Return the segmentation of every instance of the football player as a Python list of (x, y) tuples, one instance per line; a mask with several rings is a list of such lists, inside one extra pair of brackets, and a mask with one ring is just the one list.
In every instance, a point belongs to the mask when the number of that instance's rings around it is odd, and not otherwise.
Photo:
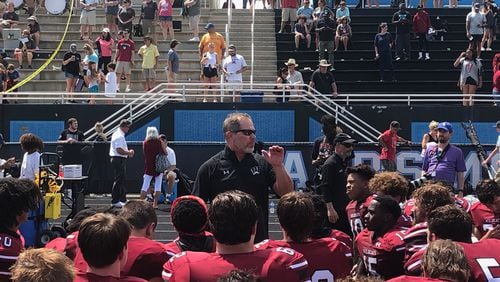
[(474, 233), (477, 238), (480, 239), (489, 231), (495, 229), (499, 230), (500, 216), (500, 188), (496, 182), (492, 180), (483, 180), (477, 184), (476, 191), (479, 202), (474, 203), (470, 209), (470, 213), (472, 216), (475, 228)]
[(351, 228), (353, 236), (356, 237), (364, 228), (363, 219), (366, 214), (367, 209), (372, 199), (370, 190), (368, 186), (369, 181), (374, 177), (375, 173), (372, 167), (364, 164), (353, 167), (349, 167), (346, 172), (348, 173), (346, 191), (347, 195), (351, 201), (349, 203), (346, 208), (348, 218)]
[(327, 237), (330, 238), (334, 238), (352, 248), (353, 242), (350, 236), (343, 232), (339, 230), (331, 228), (329, 223), (327, 223), (327, 208), (324, 199), (321, 195), (315, 194), (310, 195), (310, 196), (314, 206), (313, 229), (311, 235), (311, 239), (318, 239)]

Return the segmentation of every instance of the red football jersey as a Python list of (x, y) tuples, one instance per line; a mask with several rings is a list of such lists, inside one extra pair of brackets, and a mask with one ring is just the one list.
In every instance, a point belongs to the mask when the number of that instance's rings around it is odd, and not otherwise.
[(265, 249), (281, 247), (290, 248), (303, 254), (308, 263), (308, 278), (312, 281), (319, 281), (323, 280), (330, 281), (334, 281), (337, 279), (343, 278), (349, 275), (352, 268), (352, 257), (351, 248), (334, 238), (322, 238), (307, 242), (299, 243), (274, 240), (265, 240), (255, 245), (256, 249)]
[(360, 202), (356, 201), (350, 201), (346, 207), (346, 211), (349, 222), (352, 232), (353, 236), (356, 237), (364, 228), (363, 218), (366, 214), (369, 205), (373, 199), (373, 195), (368, 197), (364, 201)]
[(404, 232), (405, 252), (405, 261), (407, 261), (413, 254), (417, 252), (421, 249), (427, 247), (427, 222), (423, 222), (415, 225), (406, 231)]
[(128, 241), (128, 255), (126, 264), (122, 268), (121, 276), (133, 276), (142, 278), (148, 280), (157, 277), (157, 278), (161, 277), (163, 265), (171, 256), (167, 254), (166, 250), (164, 248), (163, 244), (160, 243), (147, 238), (131, 236)]
[(481, 236), (481, 237), (485, 235), (487, 231), (493, 228), (500, 223), (500, 215), (496, 215), (492, 210), (485, 205), (480, 202), (475, 202), (470, 209), (470, 213), (472, 217), (474, 225), (478, 230)]
[(381, 237), (372, 240), (373, 232), (365, 228), (356, 238), (356, 245), (359, 255), (362, 256), (368, 274), (372, 276), (380, 276), (386, 279), (392, 278), (403, 274), (404, 243), (400, 228), (394, 227)]
[(444, 280), (432, 278), (415, 276), (408, 276), (404, 275), (386, 281), (389, 282), (425, 282), (444, 281), (448, 282), (451, 280)]
[(3, 278), (8, 278), (12, 275), (9, 268), (16, 262), (18, 256), (24, 249), (24, 239), (19, 232), (15, 232), (8, 230), (2, 230), (0, 233), (0, 281)]
[[(454, 195), (455, 205), (460, 208), (467, 212), (469, 212), (470, 208), (471, 207), (469, 202), (464, 198), (457, 195)], [(403, 214), (407, 216), (408, 217), (413, 217), (413, 211), (415, 202), (414, 198), (408, 199), (405, 203), (403, 210)]]
[(265, 281), (303, 281), (307, 274), (308, 264), (303, 255), (291, 249), (279, 247), (281, 248), (257, 250), (250, 253), (230, 254), (207, 253), (197, 252), (183, 252), (176, 255), (169, 260), (163, 267), (163, 279), (170, 282), (181, 281), (196, 281), (200, 282), (209, 281), (215, 281), (220, 277), (225, 275), (233, 269), (238, 269), (250, 271)]
[(91, 273), (88, 273), (77, 270), (75, 278), (72, 282), (114, 282), (118, 281), (125, 282), (143, 282), (148, 281), (141, 278), (135, 277), (126, 277), (128, 276), (117, 278), (119, 277), (107, 276), (102, 276)]
[(426, 247), (424, 247), (412, 255), (406, 262), (404, 266), (406, 274), (414, 276), (419, 276), (423, 273), (422, 264), (423, 257), (426, 251)]
[(464, 252), (471, 268), (471, 280), (477, 282), (500, 281), (500, 240), (496, 239), (488, 239), (473, 243), (468, 243), (456, 242), (464, 248)]
[(352, 249), (353, 243), (351, 237), (345, 233), (339, 230), (335, 229), (331, 229), (330, 236), (328, 237), (334, 238), (341, 242), (345, 244), (351, 249)]
[[(64, 254), (69, 258), (74, 261), (78, 247), (78, 244), (75, 238), (77, 237), (78, 231), (75, 232), (70, 234), (65, 238), (56, 238), (51, 241), (45, 245), (45, 248), (53, 249)], [(86, 268), (83, 270), (86, 271)]]

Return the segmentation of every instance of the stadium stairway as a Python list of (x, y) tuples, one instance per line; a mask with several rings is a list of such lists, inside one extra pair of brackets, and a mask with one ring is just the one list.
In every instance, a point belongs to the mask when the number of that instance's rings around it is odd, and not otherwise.
[[(381, 93), (433, 93), (437, 94), (456, 93), (460, 92), (457, 86), (460, 70), (453, 67), (453, 61), (468, 47), (468, 41), (465, 35), (465, 18), (470, 9), (461, 8), (457, 9), (428, 9), (432, 23), (436, 21), (437, 16), (448, 22), (449, 31), (444, 37), (444, 41), (440, 40), (429, 42), (430, 61), (418, 61), (417, 39), (412, 37), (411, 44), (411, 60), (394, 62), (396, 82), (379, 82), (378, 66), (373, 60), (374, 56), (373, 41), (379, 22), (389, 22), (389, 31), (395, 35), (395, 27), (391, 24), (392, 16), (396, 10), (388, 8), (370, 9), (360, 9), (350, 8), (352, 23), (353, 36), (348, 51), (344, 51), (342, 46), (335, 52), (334, 71), (340, 93)], [(288, 58), (295, 58), (307, 82), (318, 64), (318, 52), (314, 51), (314, 39), (311, 50), (300, 49), (296, 52), (292, 33), (276, 34), (277, 57), (277, 67), (281, 68)], [(483, 86), (478, 92), (485, 93), (491, 93), (492, 70), (491, 63), (495, 51), (484, 51), (481, 56), (484, 69)], [(281, 19), (281, 12), (276, 10), (275, 31), (279, 30), (279, 26)], [(493, 42), (492, 50), (500, 50), (500, 44), (497, 40)], [(409, 10), (412, 15), (416, 12), (413, 8)]]

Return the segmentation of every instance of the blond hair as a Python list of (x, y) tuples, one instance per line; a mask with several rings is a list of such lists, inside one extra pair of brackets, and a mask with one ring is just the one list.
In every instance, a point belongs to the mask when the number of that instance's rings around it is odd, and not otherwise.
[(70, 282), (74, 280), (75, 275), (72, 261), (63, 254), (51, 249), (39, 248), (41, 249), (28, 249), (20, 254), (15, 264), (11, 267), (12, 275), (11, 279), (15, 282), (51, 282), (55, 281), (62, 282)]

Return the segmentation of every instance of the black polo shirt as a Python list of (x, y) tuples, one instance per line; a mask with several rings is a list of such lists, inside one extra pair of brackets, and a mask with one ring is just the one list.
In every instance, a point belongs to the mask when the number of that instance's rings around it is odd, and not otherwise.
[(248, 154), (240, 161), (236, 158), (235, 153), (225, 146), (225, 149), (206, 161), (199, 169), (197, 175), (193, 193), (203, 199), (207, 202), (212, 200), (217, 195), (226, 191), (233, 190), (239, 190), (253, 196), (259, 208), (259, 220), (257, 226), (257, 233), (255, 239), (256, 243), (268, 238), (268, 206), (269, 188), (272, 188), (276, 180), (276, 176), (271, 165), (267, 162), (263, 156), (256, 154)]

